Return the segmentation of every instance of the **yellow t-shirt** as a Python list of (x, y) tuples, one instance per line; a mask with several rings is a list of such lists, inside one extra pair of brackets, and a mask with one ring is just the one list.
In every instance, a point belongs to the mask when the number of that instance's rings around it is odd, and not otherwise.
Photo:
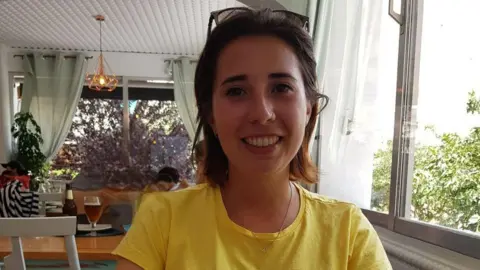
[(191, 188), (174, 192), (156, 193), (148, 194), (142, 204), (127, 235), (113, 253), (129, 260), (147, 270), (170, 269), (174, 270), (215, 269), (225, 270), (234, 269), (262, 269), (273, 270), (286, 269), (291, 270), (296, 269), (305, 270), (314, 269), (331, 270), (340, 269), (383, 270), (391, 267), (379, 238), (371, 225), (362, 213), (360, 209), (351, 204), (328, 199), (310, 192), (296, 185), (300, 192), (301, 201), (299, 214), (291, 225), (284, 229), (265, 253), (261, 250), (277, 237), (277, 233), (268, 233), (256, 234), (257, 238), (248, 230), (234, 223), (229, 218), (222, 201), (220, 190), (207, 184), (202, 184)]

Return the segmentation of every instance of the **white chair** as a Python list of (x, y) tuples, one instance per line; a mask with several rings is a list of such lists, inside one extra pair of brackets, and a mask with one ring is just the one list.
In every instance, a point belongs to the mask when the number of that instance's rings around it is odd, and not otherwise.
[(0, 236), (6, 236), (11, 238), (12, 251), (10, 255), (4, 258), (4, 270), (26, 270), (26, 266), (22, 246), (21, 237), (61, 236), (63, 236), (65, 241), (65, 246), (67, 253), (70, 269), (75, 270), (80, 270), (80, 266), (75, 239), (74, 235), (75, 235), (77, 223), (76, 217), (34, 217), (30, 218), (0, 218)]
[(64, 200), (64, 193), (60, 192), (55, 192), (53, 193), (49, 192), (47, 193), (38, 193), (39, 197), (38, 196), (39, 204), (39, 215), (41, 216), (45, 216), (46, 214), (46, 203), (49, 202), (63, 202)]

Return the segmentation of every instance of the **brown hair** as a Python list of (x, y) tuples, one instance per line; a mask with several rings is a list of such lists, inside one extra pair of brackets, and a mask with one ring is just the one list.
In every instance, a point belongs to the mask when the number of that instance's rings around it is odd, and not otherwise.
[(280, 39), (287, 43), (294, 51), (299, 61), (307, 100), (313, 106), (310, 118), (305, 129), (305, 133), (302, 144), (296, 155), (290, 163), (290, 179), (303, 181), (310, 184), (317, 182), (317, 166), (312, 162), (308, 149), (309, 142), (313, 132), (318, 114), (321, 110), (318, 103), (319, 98), (324, 98), (327, 103), (329, 99), (317, 91), (316, 63), (313, 52), (313, 43), (307, 31), (300, 25), (267, 9), (262, 10), (249, 10), (235, 14), (215, 27), (208, 38), (197, 65), (194, 85), (198, 111), (197, 119), (198, 123), (194, 141), (196, 143), (202, 130), (204, 137), (205, 155), (203, 161), (203, 173), (210, 184), (223, 186), (228, 178), (228, 159), (223, 150), (208, 121), (211, 117), (212, 112), (213, 84), (216, 76), (217, 60), (223, 49), (230, 43), (239, 38), (247, 36), (272, 36)]
[(201, 140), (197, 142), (196, 143), (193, 150), (194, 152), (194, 161), (197, 166), (203, 161), (205, 154), (204, 140)]
[(193, 149), (193, 161), (196, 166), (195, 177), (195, 182), (198, 184), (204, 183), (208, 182), (204, 173), (204, 168), (203, 170), (204, 165), (205, 153), (205, 145), (204, 140), (199, 140), (201, 141), (197, 141)]

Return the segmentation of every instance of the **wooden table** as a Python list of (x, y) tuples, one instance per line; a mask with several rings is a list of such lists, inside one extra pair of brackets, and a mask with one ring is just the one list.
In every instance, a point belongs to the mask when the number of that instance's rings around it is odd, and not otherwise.
[[(42, 237), (30, 238), (22, 238), (22, 242), (25, 259), (30, 260), (66, 260), (67, 256), (64, 246), (64, 242), (62, 237)], [(113, 236), (109, 237), (77, 237), (76, 240), (78, 254), (80, 260), (114, 260), (117, 258), (111, 253), (122, 240), (123, 236)], [(132, 206), (139, 193), (138, 191), (117, 190), (109, 189), (104, 189), (93, 191), (83, 191), (75, 190), (74, 195), (80, 220), (82, 220), (81, 216), (84, 212), (83, 205), (83, 200), (84, 196), (90, 196), (94, 195), (103, 197), (105, 203), (113, 208), (116, 205), (125, 204), (128, 206)], [(105, 212), (99, 222), (106, 224), (112, 224), (114, 228), (120, 229), (121, 225), (131, 223), (131, 217), (132, 213), (122, 213), (116, 213), (116, 216), (110, 216)], [(11, 253), (11, 246), (9, 238), (5, 237), (0, 237), (0, 259)], [(86, 218), (79, 222), (87, 224)]]
[[(32, 238), (22, 238), (22, 242), (24, 254), (26, 260), (67, 260), (66, 250), (65, 252), (64, 242), (62, 237), (42, 237)], [(76, 240), (78, 254), (80, 260), (114, 260), (117, 258), (111, 253), (122, 240), (123, 236), (113, 236), (109, 237), (77, 237)], [(10, 241), (8, 237), (0, 237), (0, 258), (7, 256), (11, 251)]]

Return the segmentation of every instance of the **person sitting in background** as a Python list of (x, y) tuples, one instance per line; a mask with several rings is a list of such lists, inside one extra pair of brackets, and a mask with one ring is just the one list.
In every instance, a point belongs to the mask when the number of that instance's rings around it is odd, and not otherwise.
[(15, 179), (10, 181), (0, 188), (0, 218), (12, 218), (27, 217), (38, 216), (39, 212), (39, 195), (35, 192), (25, 191), (21, 182)]
[(189, 183), (184, 179), (181, 179), (178, 170), (172, 167), (165, 167), (161, 169), (157, 175), (157, 185), (160, 191), (173, 191), (186, 188), (189, 187)]
[(13, 160), (5, 164), (1, 164), (4, 169), (5, 167), (5, 169), (0, 176), (0, 188), (4, 187), (6, 185), (10, 182), (17, 180), (22, 184), (23, 189), (29, 189), (30, 179), (30, 177), (22, 164), (18, 161)]
[(173, 191), (187, 187), (188, 187), (188, 183), (182, 183), (180, 179), (180, 175), (177, 169), (168, 166), (162, 168), (158, 173), (155, 180), (156, 182), (148, 185), (145, 187), (142, 193), (138, 198), (136, 204), (138, 209), (142, 201), (145, 194), (154, 192), (165, 191)]
[(171, 191), (179, 189), (180, 185), (180, 175), (177, 169), (170, 167), (166, 166), (168, 167), (163, 167), (158, 173), (156, 177), (156, 183), (147, 186), (145, 190), (147, 191), (151, 190), (152, 191)]

